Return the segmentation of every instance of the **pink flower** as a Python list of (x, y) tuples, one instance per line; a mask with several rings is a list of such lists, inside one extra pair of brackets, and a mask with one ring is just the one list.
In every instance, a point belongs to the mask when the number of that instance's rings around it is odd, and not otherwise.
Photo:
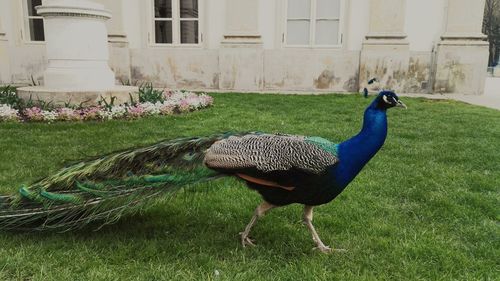
[(101, 113), (100, 115), (101, 108), (97, 106), (92, 106), (94, 107), (89, 107), (82, 109), (79, 111), (80, 115), (83, 120), (96, 120), (101, 119)]
[(171, 104), (165, 104), (160, 107), (160, 113), (164, 115), (170, 115), (174, 114), (175, 110), (175, 106)]
[(44, 116), (41, 109), (37, 107), (33, 107), (31, 108), (27, 108), (23, 110), (23, 114), (25, 115), (28, 120), (33, 121), (42, 121), (44, 120)]
[(189, 101), (186, 99), (184, 99), (179, 102), (178, 108), (180, 112), (185, 112), (189, 111), (191, 107)]
[(199, 97), (203, 106), (209, 106), (213, 104), (213, 97), (210, 96), (205, 94), (201, 94)]
[(56, 110), (57, 116), (57, 120), (66, 121), (77, 121), (81, 119), (81, 116), (79, 111), (71, 108), (62, 107), (64, 108), (59, 108)]
[(131, 118), (136, 118), (140, 117), (144, 115), (144, 109), (139, 103), (138, 105), (129, 107), (128, 109), (127, 116)]
[(176, 93), (170, 89), (164, 89), (164, 95), (165, 99), (169, 99), (173, 95)]

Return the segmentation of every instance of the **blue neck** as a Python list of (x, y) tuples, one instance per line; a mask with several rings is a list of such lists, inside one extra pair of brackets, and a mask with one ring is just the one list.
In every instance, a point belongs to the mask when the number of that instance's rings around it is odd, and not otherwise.
[(386, 110), (377, 108), (374, 101), (366, 110), (364, 114), (364, 118), (363, 127), (360, 133), (348, 140), (339, 144), (338, 151), (339, 163), (334, 167), (333, 174), (335, 178), (335, 183), (338, 188), (345, 188), (356, 176), (367, 163), (378, 151), (382, 146), (386, 138), (387, 132), (387, 121)]

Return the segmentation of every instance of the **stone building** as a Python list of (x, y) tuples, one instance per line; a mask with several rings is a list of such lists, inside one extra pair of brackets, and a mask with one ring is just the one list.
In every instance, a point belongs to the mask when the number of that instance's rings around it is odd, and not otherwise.
[[(481, 31), (485, 0), (92, 0), (105, 5), (113, 17), (107, 24), (111, 68), (115, 73), (117, 81), (152, 81), (156, 86), (197, 90), (258, 91), (354, 92), (364, 87), (369, 78), (376, 77), (380, 80), (379, 87), (392, 89), (398, 92), (482, 94), (488, 61), (488, 45)], [(42, 0), (1, 0), (0, 5), (0, 84), (30, 84), (34, 80), (43, 83), (42, 75), (47, 65), (43, 19), (37, 13), (35, 7), (42, 4)]]

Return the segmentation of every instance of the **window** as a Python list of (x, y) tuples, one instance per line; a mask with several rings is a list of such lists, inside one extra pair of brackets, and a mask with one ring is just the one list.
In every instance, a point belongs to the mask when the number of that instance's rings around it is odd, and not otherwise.
[(199, 17), (199, 5), (198, 0), (154, 0), (154, 43), (159, 44), (199, 44), (200, 40)]
[(41, 5), (42, 0), (26, 0), (26, 10), (25, 8), (26, 14), (26, 21), (25, 26), (26, 33), (29, 33), (29, 37), (26, 38), (30, 41), (44, 41), (45, 39), (44, 33), (43, 18), (36, 13), (35, 7)]
[(287, 0), (287, 6), (286, 29), (286, 44), (292, 46), (335, 46), (341, 44), (340, 23), (341, 0)]

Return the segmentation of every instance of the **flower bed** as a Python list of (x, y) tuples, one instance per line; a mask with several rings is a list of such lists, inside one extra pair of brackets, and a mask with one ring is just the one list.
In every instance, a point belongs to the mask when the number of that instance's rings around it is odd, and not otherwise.
[(78, 108), (64, 107), (49, 109), (44, 109), (38, 106), (31, 106), (17, 109), (8, 104), (0, 104), (0, 121), (33, 121), (37, 122), (99, 120), (124, 119), (133, 119), (146, 116), (161, 115), (170, 115), (193, 111), (213, 105), (213, 98), (206, 94), (198, 94), (190, 92), (174, 91), (167, 90), (163, 91), (153, 90), (162, 95), (154, 101), (144, 101), (141, 97), (141, 92), (139, 102), (132, 102), (129, 104), (116, 105), (110, 104)]

